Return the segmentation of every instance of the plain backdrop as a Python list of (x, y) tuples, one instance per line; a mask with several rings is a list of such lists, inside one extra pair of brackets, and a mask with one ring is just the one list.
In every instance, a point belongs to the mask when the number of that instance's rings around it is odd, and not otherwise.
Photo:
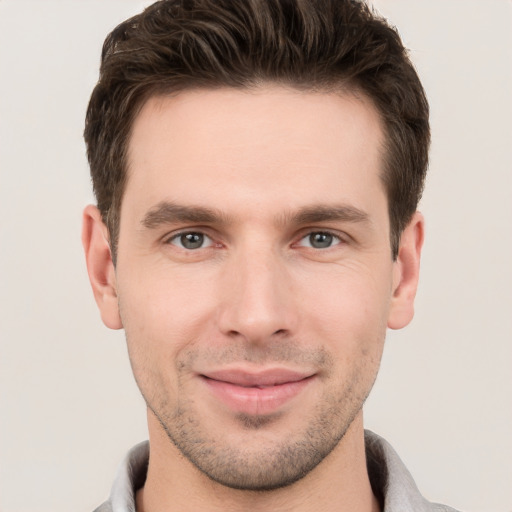
[[(110, 331), (102, 325), (88, 283), (80, 241), (81, 210), (92, 198), (82, 135), (85, 108), (96, 79), (103, 37), (117, 24), (149, 3), (135, 0), (0, 0), (0, 512), (89, 512), (107, 497), (115, 470), (127, 449), (147, 436), (144, 405), (131, 376), (122, 333)], [(386, 437), (405, 461), (425, 496), (466, 511), (512, 511), (512, 44), (512, 3), (508, 0), (379, 0), (374, 3), (399, 29), (422, 78), (431, 103), (433, 139), (430, 172), (421, 208), (428, 222), (415, 321), (405, 330), (388, 335), (381, 372), (366, 408), (366, 426)]]

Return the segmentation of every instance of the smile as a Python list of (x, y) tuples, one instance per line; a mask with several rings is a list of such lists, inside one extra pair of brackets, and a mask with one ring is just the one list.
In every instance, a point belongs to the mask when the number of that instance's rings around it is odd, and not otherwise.
[(208, 387), (213, 396), (234, 412), (252, 415), (267, 415), (277, 412), (306, 388), (314, 379), (314, 374), (305, 374), (282, 369), (278, 369), (255, 373), (250, 373), (234, 370), (215, 372), (200, 376)]

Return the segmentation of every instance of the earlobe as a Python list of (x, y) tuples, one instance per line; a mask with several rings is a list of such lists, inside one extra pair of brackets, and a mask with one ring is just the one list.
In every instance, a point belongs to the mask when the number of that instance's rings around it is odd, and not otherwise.
[(102, 220), (99, 210), (94, 205), (89, 205), (83, 211), (82, 242), (85, 253), (88, 274), (95, 298), (104, 324), (111, 329), (119, 329), (123, 327), (119, 313), (115, 271), (108, 239), (108, 231)]
[(393, 288), (393, 292), (390, 311), (388, 319), (388, 327), (392, 329), (399, 329), (404, 327), (409, 324), (414, 315), (414, 301), (417, 289), (419, 277), (420, 259), (424, 236), (424, 220), (423, 216), (420, 212), (416, 212), (407, 226), (402, 233), (400, 240), (400, 245), (397, 259), (394, 263)]

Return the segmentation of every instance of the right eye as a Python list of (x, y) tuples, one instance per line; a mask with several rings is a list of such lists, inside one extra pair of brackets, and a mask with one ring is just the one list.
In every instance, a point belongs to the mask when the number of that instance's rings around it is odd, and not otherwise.
[(194, 250), (204, 248), (211, 246), (213, 242), (210, 237), (200, 232), (194, 232), (182, 232), (175, 235), (169, 239), (168, 243), (169, 243), (183, 249), (188, 250)]

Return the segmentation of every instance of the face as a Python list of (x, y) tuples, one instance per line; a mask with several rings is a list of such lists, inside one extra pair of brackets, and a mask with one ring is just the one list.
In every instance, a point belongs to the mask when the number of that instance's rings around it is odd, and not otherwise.
[(269, 87), (250, 92), (226, 89), (187, 92), (171, 98), (153, 98), (146, 103), (135, 122), (129, 148), (128, 181), (122, 204), (117, 266), (112, 279), (112, 301), (100, 306), (107, 326), (124, 327), (134, 375), (157, 426), (191, 463), (212, 479), (235, 489), (270, 489), (290, 484), (314, 469), (338, 444), (360, 412), (377, 374), (387, 326), (400, 327), (410, 320), (411, 285), (407, 286), (403, 256), (392, 262), (386, 194), (380, 178), (382, 135), (380, 119), (368, 100), (352, 95), (309, 93)]

